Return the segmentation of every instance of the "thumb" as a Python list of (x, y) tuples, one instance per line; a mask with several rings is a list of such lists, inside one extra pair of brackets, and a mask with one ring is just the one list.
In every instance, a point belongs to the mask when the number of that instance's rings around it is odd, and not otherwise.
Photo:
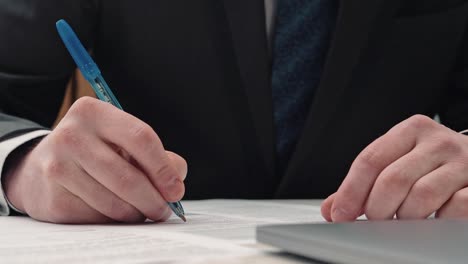
[(331, 195), (326, 199), (322, 202), (321, 207), (321, 212), (322, 216), (326, 221), (331, 222), (332, 222), (331, 211), (332, 206), (334, 202), (335, 194), (335, 193)]

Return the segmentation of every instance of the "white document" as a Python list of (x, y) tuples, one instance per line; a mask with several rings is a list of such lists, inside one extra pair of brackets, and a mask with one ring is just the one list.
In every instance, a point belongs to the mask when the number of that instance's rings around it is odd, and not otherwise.
[[(324, 220), (321, 215), (319, 206), (303, 203), (299, 204), (294, 201), (256, 201), (234, 200), (207, 200), (209, 201), (188, 202), (184, 202), (184, 205), (187, 209), (187, 216), (190, 220), (191, 225), (177, 225), (172, 229), (168, 226), (169, 230), (179, 230), (194, 234), (234, 241), (238, 243), (255, 242), (255, 227), (258, 225), (270, 224), (323, 222)], [(167, 224), (170, 225), (178, 220), (172, 217)]]
[(25, 217), (0, 217), (0, 263), (201, 263), (216, 260), (262, 254), (262, 250), (256, 248), (254, 235), (256, 225), (278, 223), (320, 222), (320, 207), (292, 202), (270, 202), (235, 200), (210, 200), (206, 201), (183, 201), (188, 220), (185, 224), (175, 216), (165, 223), (146, 223), (134, 225), (60, 225), (41, 223)]

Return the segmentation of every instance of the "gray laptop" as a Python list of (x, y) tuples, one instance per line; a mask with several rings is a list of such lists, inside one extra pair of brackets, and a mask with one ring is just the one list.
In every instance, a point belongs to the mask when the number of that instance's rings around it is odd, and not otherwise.
[(354, 223), (342, 224), (314, 224), (292, 225), (262, 226), (257, 228), (257, 241), (280, 248), (287, 252), (310, 258), (327, 262), (340, 263), (357, 263), (361, 264), (370, 263), (459, 263), (468, 264), (468, 221), (456, 220), (422, 220), (420, 221), (394, 221), (372, 222), (363, 221)]

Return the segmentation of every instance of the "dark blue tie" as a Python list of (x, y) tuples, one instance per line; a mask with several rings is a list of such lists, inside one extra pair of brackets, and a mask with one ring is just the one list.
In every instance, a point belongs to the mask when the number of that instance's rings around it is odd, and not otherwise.
[(279, 173), (283, 173), (304, 126), (305, 121), (315, 90), (319, 83), (333, 28), (335, 23), (337, 10), (335, 0), (278, 0), (273, 51), (272, 80), (272, 89), (276, 135), (278, 165)]

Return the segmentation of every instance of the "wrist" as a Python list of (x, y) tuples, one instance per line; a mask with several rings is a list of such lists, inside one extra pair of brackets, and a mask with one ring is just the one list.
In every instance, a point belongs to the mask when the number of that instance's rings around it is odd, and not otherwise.
[(25, 143), (17, 148), (9, 155), (5, 161), (4, 165), (3, 174), (1, 178), (4, 190), (5, 196), (10, 207), (16, 211), (22, 214), (25, 210), (22, 199), (22, 195), (24, 186), (21, 182), (23, 177), (20, 177), (23, 173), (26, 161), (32, 149), (39, 143), (42, 138), (38, 138)]

